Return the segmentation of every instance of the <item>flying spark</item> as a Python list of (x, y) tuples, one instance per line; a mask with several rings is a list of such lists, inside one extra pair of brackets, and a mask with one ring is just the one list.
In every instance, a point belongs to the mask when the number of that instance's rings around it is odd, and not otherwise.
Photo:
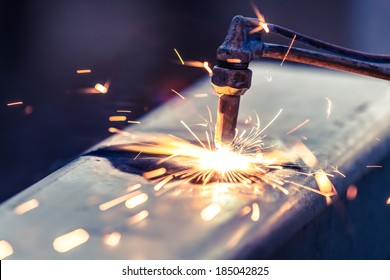
[(307, 124), (307, 123), (311, 120), (307, 119), (292, 129), (288, 132), (286, 134), (288, 135), (294, 132), (302, 127)]
[(127, 117), (125, 116), (110, 116), (109, 119), (110, 122), (117, 122), (126, 121), (127, 119)]
[(8, 103), (7, 106), (10, 106), (23, 105), (23, 102), (22, 101), (18, 101), (16, 102)]
[(327, 107), (326, 114), (328, 120), (331, 113), (332, 109), (332, 102), (329, 98), (325, 97), (325, 98), (327, 101)]
[(142, 221), (143, 220), (144, 220), (149, 216), (149, 212), (146, 210), (144, 210), (136, 214), (128, 219), (128, 223), (131, 225), (134, 225)]
[(390, 196), (389, 196), (386, 202), (387, 205), (390, 205)]
[(53, 246), (56, 251), (60, 253), (65, 253), (83, 244), (88, 241), (89, 237), (89, 235), (87, 231), (81, 228), (75, 230), (58, 237), (53, 241)]
[[(139, 194), (141, 192), (139, 191), (137, 192), (131, 192), (116, 198), (112, 200), (106, 202), (99, 205), (99, 210), (104, 211), (105, 211), (119, 204), (124, 202), (129, 199)], [(139, 184), (135, 185), (138, 186), (138, 185)]]
[(115, 112), (120, 113), (131, 113), (131, 111), (129, 110), (118, 110)]
[(284, 56), (282, 61), (280, 65), (282, 66), (285, 60), (286, 60), (289, 53), (291, 49), (296, 38), (296, 34), (295, 33), (290, 44), (286, 52), (285, 56)]
[(2, 260), (6, 258), (14, 253), (14, 251), (10, 243), (5, 240), (0, 240), (0, 260)]
[(251, 4), (254, 11), (256, 15), (259, 20), (259, 27), (256, 28), (250, 31), (249, 34), (253, 34), (262, 30), (263, 30), (267, 33), (269, 33), (269, 29), (267, 24), (265, 20), (265, 17), (261, 13), (256, 5), (251, 1)]
[(185, 97), (175, 90), (173, 89), (171, 89), (171, 91), (178, 95), (180, 98), (185, 99)]
[(176, 48), (174, 48), (174, 50), (176, 54), (180, 60), (183, 66), (184, 64), (185, 66), (185, 63), (181, 56)]
[(92, 72), (91, 69), (79, 69), (81, 70), (77, 70), (76, 73), (78, 74), (82, 74), (91, 73)]
[(210, 221), (213, 219), (220, 213), (222, 209), (220, 205), (216, 203), (213, 203), (209, 205), (202, 210), (200, 215), (201, 215), (202, 220), (207, 221), (205, 222)]
[(99, 83), (98, 82), (95, 86), (95, 89), (101, 93), (105, 94), (106, 93), (108, 92), (108, 88), (103, 85)]
[(140, 124), (141, 122), (140, 121), (129, 120), (126, 122), (130, 123), (135, 124)]
[(121, 238), (121, 234), (118, 232), (113, 232), (109, 234), (105, 234), (103, 237), (103, 241), (105, 245), (112, 247), (116, 247), (119, 243)]
[(367, 168), (383, 168), (383, 166), (379, 165), (367, 165)]
[(252, 211), (251, 220), (255, 222), (259, 220), (260, 216), (260, 209), (258, 203), (253, 203), (252, 206)]
[(141, 193), (137, 195), (131, 198), (130, 198), (125, 202), (125, 206), (130, 209), (134, 208), (144, 203), (148, 200), (148, 195), (145, 193)]
[(39, 205), (39, 204), (38, 200), (34, 199), (32, 199), (19, 205), (14, 209), (15, 214), (20, 215), (22, 215), (38, 207)]

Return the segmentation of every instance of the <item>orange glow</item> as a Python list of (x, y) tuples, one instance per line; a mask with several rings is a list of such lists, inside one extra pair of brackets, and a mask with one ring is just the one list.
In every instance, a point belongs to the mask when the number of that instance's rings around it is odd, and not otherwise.
[(253, 159), (233, 152), (228, 149), (224, 148), (219, 148), (217, 151), (207, 152), (200, 156), (199, 161), (199, 165), (201, 169), (208, 170), (214, 170), (218, 171), (222, 173), (233, 170), (246, 170), (250, 168), (250, 164)]
[(53, 246), (56, 251), (60, 253), (64, 253), (69, 251), (83, 244), (88, 241), (89, 237), (89, 236), (88, 232), (81, 228), (75, 230), (58, 237), (53, 241)]
[(202, 219), (202, 220), (206, 221), (210, 221), (216, 217), (221, 211), (222, 209), (220, 205), (216, 203), (213, 203), (211, 204), (202, 210), (200, 215)]
[(258, 203), (253, 203), (252, 206), (252, 211), (251, 220), (255, 222), (259, 220), (260, 216), (260, 209)]
[(288, 132), (286, 134), (288, 135), (294, 132), (302, 127), (307, 124), (310, 120), (311, 119), (307, 119), (292, 129)]
[(119, 243), (121, 238), (121, 234), (118, 232), (113, 232), (109, 234), (105, 234), (103, 237), (103, 241), (105, 245), (112, 247), (116, 247)]
[(121, 196), (107, 202), (103, 203), (99, 205), (99, 210), (104, 211), (105, 211), (135, 196), (139, 194), (141, 192), (139, 191), (135, 192), (132, 192)]
[(1, 240), (0, 243), (0, 260), (2, 260), (11, 255), (14, 253), (13, 249), (10, 243), (9, 243), (5, 240)]
[(146, 210), (144, 210), (140, 212), (129, 218), (128, 221), (129, 224), (133, 225), (140, 222), (141, 221), (145, 219), (149, 216), (149, 212)]
[(241, 63), (241, 60), (240, 59), (232, 58), (228, 58), (226, 61), (229, 63)]
[(240, 214), (241, 216), (245, 216), (249, 214), (252, 210), (252, 207), (247, 205), (248, 206), (243, 207), (241, 210)]
[(321, 169), (320, 169), (314, 174), (315, 178), (315, 179), (320, 190), (322, 192), (325, 194), (332, 194), (334, 190), (334, 186), (333, 185), (329, 179), (326, 173)]
[(144, 172), (143, 175), (146, 179), (149, 179), (163, 175), (167, 172), (166, 168), (162, 168), (164, 167), (160, 168), (150, 171)]
[(8, 103), (7, 106), (12, 106), (21, 105), (24, 103), (22, 101), (18, 101), (16, 102)]
[(29, 211), (33, 210), (33, 209), (38, 207), (39, 205), (39, 204), (38, 200), (34, 199), (32, 199), (28, 201), (21, 204), (14, 209), (15, 214), (20, 215), (27, 213)]
[(356, 186), (354, 185), (350, 185), (347, 190), (346, 194), (346, 198), (349, 200), (355, 200), (355, 199), (357, 196), (358, 190)]
[(79, 69), (81, 70), (77, 70), (76, 73), (78, 74), (82, 74), (91, 73), (92, 72), (91, 69)]
[(210, 67), (208, 62), (204, 62), (203, 65), (203, 66), (209, 74), (211, 77), (213, 73), (211, 68)]
[(148, 200), (148, 195), (145, 193), (141, 193), (129, 199), (125, 202), (125, 206), (130, 209), (134, 208), (144, 203)]
[(173, 89), (170, 90), (173, 92), (183, 99), (185, 99), (185, 97), (175, 90)]
[(389, 196), (386, 202), (387, 205), (390, 205), (390, 198)]
[(296, 38), (296, 34), (294, 34), (293, 38), (286, 52), (285, 56), (284, 56), (282, 61), (280, 65), (282, 66), (287, 57), (289, 53)]
[(176, 48), (174, 48), (174, 50), (176, 54), (180, 60), (183, 66), (184, 65), (185, 65), (184, 61), (180, 55)]
[(101, 93), (105, 94), (106, 92), (107, 94), (108, 88), (103, 85), (99, 83), (98, 82), (95, 86), (95, 89)]
[(310, 167), (314, 167), (317, 163), (318, 162), (316, 157), (315, 156), (310, 150), (307, 146), (300, 141), (297, 141), (292, 150), (293, 150), (293, 152), (297, 154), (297, 156), (301, 158), (304, 162), (304, 163)]
[(110, 116), (109, 119), (110, 122), (115, 122), (126, 121), (127, 117), (125, 116)]
[(200, 61), (187, 61), (186, 64), (186, 66), (196, 67), (198, 68), (202, 68), (204, 67), (204, 63)]
[(252, 34), (256, 32), (260, 31), (264, 29), (265, 32), (269, 33), (269, 29), (267, 23), (266, 25), (265, 17), (261, 13), (257, 7), (252, 1), (251, 3), (252, 7), (256, 15), (259, 20), (259, 27), (256, 28), (250, 31), (250, 34)]

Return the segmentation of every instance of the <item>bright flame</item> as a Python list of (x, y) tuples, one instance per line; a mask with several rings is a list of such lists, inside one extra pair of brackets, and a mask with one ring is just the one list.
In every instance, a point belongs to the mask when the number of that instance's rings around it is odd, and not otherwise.
[(38, 200), (34, 199), (32, 199), (28, 201), (21, 204), (14, 209), (15, 214), (20, 215), (27, 213), (29, 211), (33, 210), (33, 209), (38, 207), (39, 205), (39, 204)]
[(256, 28), (250, 31), (249, 33), (252, 34), (257, 32), (263, 30), (267, 33), (270, 31), (267, 24), (265, 20), (265, 17), (261, 13), (257, 7), (252, 1), (251, 3), (252, 7), (256, 15), (259, 20), (259, 27)]
[(112, 232), (112, 233), (104, 235), (103, 240), (104, 244), (108, 246), (113, 247), (117, 246), (119, 243), (121, 238), (121, 234), (118, 232)]
[(0, 260), (1, 260), (13, 254), (14, 252), (12, 247), (10, 243), (9, 243), (5, 240), (1, 240), (0, 243)]
[(199, 157), (199, 167), (204, 170), (214, 170), (222, 174), (228, 171), (237, 171), (241, 170), (244, 171), (248, 169), (253, 159), (248, 157), (243, 156), (237, 153), (235, 153), (230, 150), (226, 148), (221, 148), (214, 151), (205, 150)]
[(53, 245), (54, 249), (60, 253), (64, 253), (69, 251), (85, 243), (89, 239), (89, 235), (88, 232), (81, 228), (75, 230), (64, 235), (58, 237), (53, 241)]

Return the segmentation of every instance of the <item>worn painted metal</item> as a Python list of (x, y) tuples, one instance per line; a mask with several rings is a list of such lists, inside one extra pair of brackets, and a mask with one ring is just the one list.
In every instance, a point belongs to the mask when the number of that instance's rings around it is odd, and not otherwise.
[[(255, 251), (258, 258), (268, 258), (283, 245), (299, 230), (328, 207), (324, 197), (310, 191), (289, 187), (290, 194), (286, 195), (277, 190), (266, 188), (259, 195), (241, 191), (240, 186), (229, 188), (217, 184), (206, 187), (189, 184), (181, 186), (157, 196), (152, 188), (155, 184), (145, 179), (141, 174), (149, 168), (147, 160), (134, 160), (134, 154), (122, 149), (123, 145), (132, 143), (148, 132), (151, 138), (159, 133), (169, 133), (193, 141), (192, 135), (179, 123), (183, 119), (195, 132), (203, 135), (202, 127), (192, 125), (203, 121), (208, 116), (207, 107), (216, 108), (217, 97), (213, 95), (209, 79), (204, 79), (183, 92), (187, 99), (176, 98), (142, 119), (141, 124), (129, 127), (124, 134), (117, 134), (100, 143), (70, 163), (6, 202), (0, 206), (0, 239), (8, 242), (14, 250), (8, 259), (215, 259), (244, 258)], [(274, 139), (281, 143), (286, 143), (295, 137), (307, 137), (305, 144), (312, 150), (326, 170), (329, 165), (336, 166), (348, 177), (336, 176), (331, 180), (341, 196), (345, 191), (347, 186), (357, 180), (367, 170), (366, 165), (376, 164), (389, 151), (390, 135), (390, 87), (388, 82), (374, 79), (322, 70), (261, 63), (253, 63), (252, 87), (241, 100), (238, 128), (251, 128), (244, 120), (249, 116), (254, 116), (253, 109), (257, 112), (263, 125), (270, 121), (282, 107), (284, 113), (265, 131), (269, 140)], [(132, 209), (125, 207), (124, 201), (104, 211), (98, 206), (129, 193), (129, 188), (141, 183), (140, 190), (148, 196), (148, 201)], [(87, 232), (82, 244), (63, 253), (53, 244), (56, 238), (80, 228)], [(209, 221), (202, 220), (201, 213), (204, 208), (217, 201), (222, 210)], [(255, 223), (248, 214), (242, 215), (242, 209), (255, 203), (260, 205), (260, 218)], [(18, 206), (34, 198), (40, 205), (22, 215)], [(296, 180), (307, 186), (317, 188), (313, 177), (300, 176)], [(119, 243), (106, 241), (111, 232), (120, 233)], [(290, 135), (285, 134), (306, 119), (310, 120), (306, 125)], [(327, 103), (325, 97), (333, 101), (333, 108), (328, 120), (326, 113)]]

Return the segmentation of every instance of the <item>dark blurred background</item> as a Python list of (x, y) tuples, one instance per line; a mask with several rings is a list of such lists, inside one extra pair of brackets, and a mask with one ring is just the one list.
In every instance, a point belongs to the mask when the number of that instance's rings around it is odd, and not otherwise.
[[(255, 16), (249, 1), (208, 1), (104, 0), (45, 0), (24, 1), (12, 0), (1, 0), (0, 5), (0, 156), (0, 202), (19, 192), (65, 164), (85, 150), (108, 136), (108, 128), (114, 125), (108, 121), (108, 117), (115, 114), (117, 109), (131, 110), (130, 119), (136, 119), (174, 96), (170, 89), (180, 90), (206, 74), (204, 70), (182, 67), (172, 49), (177, 47), (184, 59), (214, 62), (215, 51), (223, 40), (231, 18), (237, 14)], [(265, 16), (266, 20), (327, 41), (363, 51), (389, 53), (390, 39), (388, 35), (390, 4), (389, 0), (330, 0), (302, 1), (263, 0), (255, 2)], [(82, 94), (79, 89), (111, 81), (108, 94)], [(79, 75), (75, 73), (77, 69), (91, 69), (92, 73)], [(22, 105), (6, 106), (13, 101), (23, 101)]]

